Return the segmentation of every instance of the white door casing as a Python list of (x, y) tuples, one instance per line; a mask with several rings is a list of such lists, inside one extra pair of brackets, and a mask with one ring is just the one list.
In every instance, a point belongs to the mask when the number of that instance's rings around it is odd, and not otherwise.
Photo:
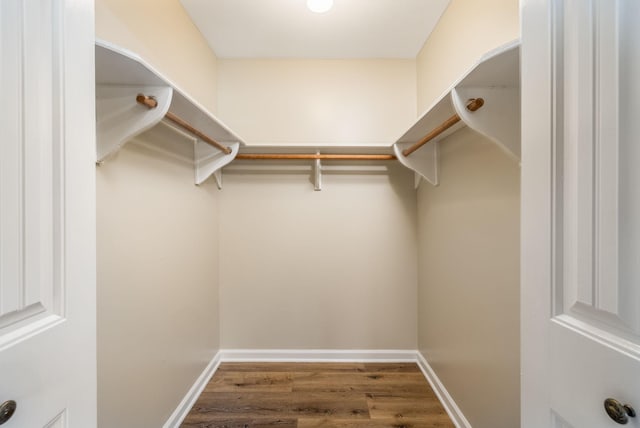
[[(522, 426), (526, 428), (540, 427), (581, 428), (618, 426), (604, 411), (604, 399), (611, 397), (640, 409), (640, 190), (640, 150), (637, 143), (640, 126), (640, 2), (632, 0), (524, 0), (522, 4), (522, 143), (523, 147), (522, 178)], [(629, 420), (628, 426), (640, 427), (640, 419), (636, 417)]]
[(91, 428), (96, 426), (95, 276), (95, 182), (94, 31), (93, 0), (1, 0), (0, 5), (0, 128), (2, 135), (0, 152), (0, 403), (11, 399), (17, 401), (17, 411), (2, 428), (73, 427)]

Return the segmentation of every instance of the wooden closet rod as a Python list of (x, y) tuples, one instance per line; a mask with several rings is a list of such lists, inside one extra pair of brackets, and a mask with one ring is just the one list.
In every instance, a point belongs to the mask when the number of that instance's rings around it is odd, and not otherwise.
[[(231, 148), (224, 146), (200, 131), (178, 116), (170, 112), (166, 112), (165, 117), (167, 119), (196, 136), (203, 141), (227, 154), (232, 152)], [(155, 98), (141, 94), (137, 94), (136, 101), (150, 109), (156, 108), (158, 104), (157, 100)]]
[[(442, 124), (435, 128), (421, 140), (413, 145), (402, 151), (403, 156), (408, 156), (436, 137), (461, 120), (459, 114), (455, 114), (442, 123)], [(474, 112), (484, 105), (484, 100), (481, 98), (470, 99), (466, 106), (467, 110)]]
[(394, 155), (376, 154), (238, 154), (235, 159), (246, 160), (314, 160), (318, 159), (323, 160), (393, 160), (397, 159)]

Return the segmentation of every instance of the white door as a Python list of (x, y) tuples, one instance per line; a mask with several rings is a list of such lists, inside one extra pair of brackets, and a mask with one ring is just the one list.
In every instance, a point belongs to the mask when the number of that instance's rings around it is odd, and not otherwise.
[(55, 427), (90, 428), (96, 426), (95, 275), (95, 195), (94, 168), (95, 138), (93, 41), (94, 37), (93, 0), (0, 0), (0, 342), (0, 403), (12, 400), (18, 404), (15, 413), (1, 428), (24, 428)]
[[(625, 409), (618, 408), (620, 420), (616, 423), (605, 411), (605, 400), (611, 398), (640, 410), (640, 0), (522, 0), (522, 296), (522, 427), (527, 428), (602, 428), (619, 426), (627, 418), (627, 426), (640, 427), (640, 416), (628, 417)], [(610, 401), (607, 407), (614, 412), (616, 404)]]

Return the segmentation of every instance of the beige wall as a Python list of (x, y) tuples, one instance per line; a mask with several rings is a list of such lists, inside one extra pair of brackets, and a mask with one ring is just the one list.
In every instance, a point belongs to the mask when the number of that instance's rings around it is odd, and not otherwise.
[(474, 428), (513, 428), (519, 425), (519, 166), (490, 141), (479, 136), (466, 127), (441, 143), (440, 162), (440, 186), (435, 187), (423, 181), (418, 193), (419, 255), (419, 348)]
[(212, 181), (197, 188), (193, 182), (193, 167), (190, 162), (158, 153), (138, 144), (130, 143), (115, 156), (97, 168), (98, 362), (98, 414), (100, 427), (161, 427), (218, 349), (218, 237), (217, 232), (218, 190)]
[(225, 59), (219, 61), (218, 87), (219, 99), (218, 109), (220, 117), (251, 144), (386, 145), (391, 145), (416, 118), (416, 87), (415, 60), (239, 60)]
[[(212, 182), (200, 187), (193, 186), (192, 155), (183, 153), (183, 159), (167, 156), (131, 143), (97, 169), (98, 222), (98, 414), (100, 427), (161, 427), (219, 348), (218, 281), (217, 190)], [(177, 0), (96, 0), (96, 37), (128, 49), (139, 55), (212, 112), (216, 106), (216, 58)], [(184, 141), (175, 141), (170, 149), (178, 153), (189, 147)]]
[(483, 54), (499, 46), (519, 37), (519, 0), (451, 0), (448, 7), (423, 47), (416, 59), (417, 65), (418, 113), (422, 113), (472, 67)]
[(220, 262), (221, 348), (233, 349), (416, 349), (416, 210), (413, 174), (394, 163), (388, 163), (392, 174), (324, 174), (322, 192), (314, 191), (308, 173), (259, 173), (255, 164), (248, 163), (244, 171), (225, 170), (220, 213)]
[[(418, 346), (474, 428), (513, 428), (519, 425), (519, 166), (492, 143), (467, 128), (441, 142), (439, 188), (423, 182), (418, 193), (419, 262), (418, 313)], [(463, 75), (486, 52), (519, 37), (518, 0), (453, 0), (417, 58), (418, 112), (425, 110)]]
[(96, 0), (96, 37), (130, 50), (143, 58), (184, 91), (194, 98), (211, 112), (216, 113), (216, 79), (217, 65), (215, 55), (188, 16), (178, 0)]

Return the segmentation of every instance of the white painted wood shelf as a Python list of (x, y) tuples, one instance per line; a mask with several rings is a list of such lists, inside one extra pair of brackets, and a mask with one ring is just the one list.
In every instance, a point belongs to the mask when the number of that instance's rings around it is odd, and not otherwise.
[[(101, 163), (127, 143), (144, 132), (152, 129), (156, 138), (166, 141), (176, 138), (185, 139), (192, 144), (193, 159), (195, 170), (195, 184), (201, 184), (213, 174), (216, 178), (220, 187), (220, 169), (234, 159), (240, 149), (245, 143), (216, 117), (160, 73), (135, 54), (106, 42), (97, 40), (95, 46), (96, 86), (97, 162)], [(169, 111), (183, 119), (195, 128), (231, 150), (228, 154), (187, 133), (165, 120), (165, 114)], [(153, 96), (159, 104), (156, 108), (149, 109), (135, 101), (138, 94)], [(176, 144), (163, 144), (161, 150), (170, 150)], [(177, 153), (181, 157), (185, 153)]]
[[(97, 162), (101, 163), (129, 141), (148, 130), (154, 142), (146, 144), (164, 151), (179, 151), (176, 155), (183, 157), (193, 156), (196, 184), (200, 184), (213, 175), (221, 189), (222, 183), (222, 168), (235, 159), (238, 154), (264, 153), (351, 154), (394, 154), (401, 163), (434, 185), (438, 185), (438, 142), (466, 125), (493, 141), (516, 160), (520, 160), (520, 122), (519, 41), (512, 42), (486, 54), (456, 83), (435, 102), (392, 146), (329, 146), (325, 147), (303, 146), (249, 146), (217, 118), (134, 53), (102, 41), (96, 41)], [(165, 114), (169, 111), (183, 119), (200, 131), (230, 149), (230, 153), (219, 150), (165, 120)], [(407, 157), (402, 152), (422, 139), (446, 120), (457, 113), (461, 120)], [(312, 159), (311, 164), (313, 168), (315, 190), (321, 190), (322, 159)], [(135, 102), (138, 94), (153, 96), (159, 105), (151, 110)], [(485, 104), (474, 113), (466, 109), (468, 99), (483, 98)], [(170, 142), (176, 139), (186, 139), (190, 146), (185, 150), (177, 149)], [(193, 146), (193, 155), (187, 154)]]
[[(421, 177), (434, 185), (438, 185), (438, 149), (439, 141), (454, 133), (465, 125), (492, 140), (510, 156), (519, 162), (520, 158), (520, 99), (519, 40), (509, 43), (485, 54), (467, 73), (435, 102), (396, 142), (393, 147), (398, 160), (404, 165), (417, 173), (417, 178)], [(413, 153), (407, 156), (402, 153), (456, 113), (461, 120)], [(473, 113), (466, 109), (468, 100), (481, 97), (484, 101), (484, 106)]]
[[(391, 146), (341, 146), (277, 145), (254, 145), (242, 147), (238, 156), (234, 163), (226, 167), (224, 171), (235, 172), (248, 169), (252, 171), (266, 171), (310, 174), (310, 180), (316, 191), (322, 190), (322, 173), (336, 174), (343, 173), (376, 174), (388, 173), (388, 162), (397, 162)], [(281, 159), (266, 159), (257, 164), (252, 160), (244, 160), (244, 156), (256, 155), (260, 156), (281, 155), (285, 156), (300, 155), (318, 156), (317, 159), (307, 158), (293, 159), (289, 158)], [(356, 157), (364, 157), (364, 159), (353, 159)], [(340, 159), (341, 156), (346, 156), (346, 159)], [(383, 159), (375, 158), (382, 155)], [(366, 157), (373, 157), (371, 160)]]

